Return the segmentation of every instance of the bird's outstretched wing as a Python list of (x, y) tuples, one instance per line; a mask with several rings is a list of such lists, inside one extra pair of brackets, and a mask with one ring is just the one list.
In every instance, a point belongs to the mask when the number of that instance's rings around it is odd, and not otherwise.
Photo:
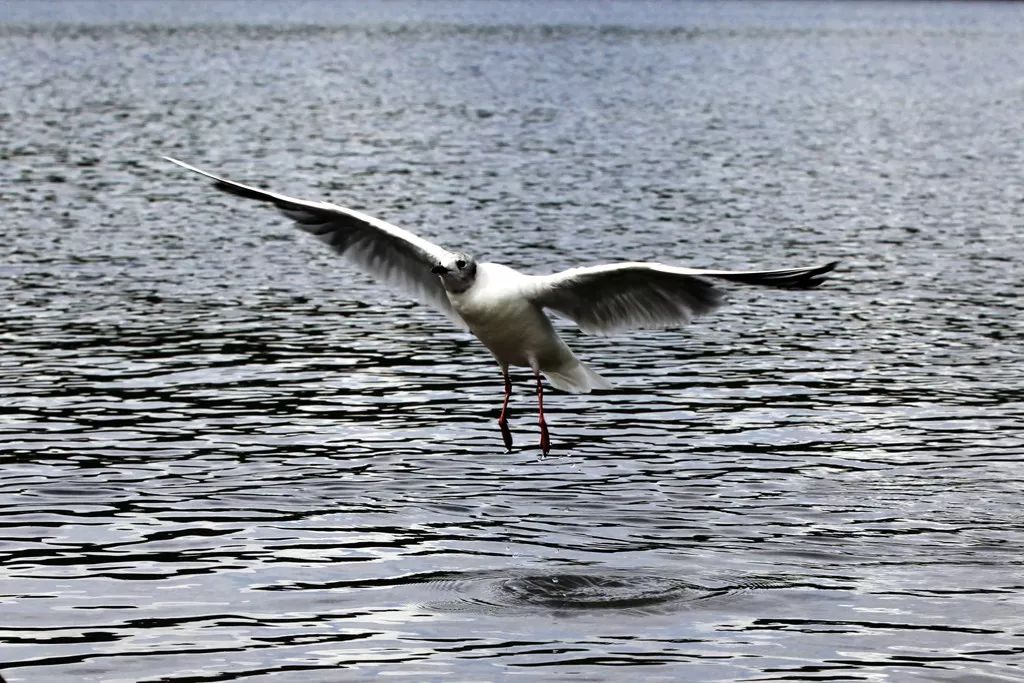
[(722, 303), (723, 294), (707, 278), (716, 278), (751, 284), (789, 288), (807, 288), (817, 286), (837, 264), (833, 263), (815, 267), (761, 271), (724, 271), (681, 268), (652, 263), (623, 263), (570, 269), (559, 273), (531, 278), (525, 296), (538, 305), (570, 318), (585, 332), (606, 333), (641, 327), (664, 327), (685, 324), (695, 316), (710, 312)]
[(451, 317), (456, 318), (440, 280), (430, 269), (439, 262), (450, 259), (450, 252), (403, 229), (363, 213), (329, 203), (302, 200), (236, 183), (172, 158), (163, 157), (168, 161), (213, 180), (215, 188), (230, 194), (273, 204), (285, 215), (295, 221), (299, 228), (314, 235), (374, 277), (389, 285), (397, 287), (421, 301), (430, 304)]

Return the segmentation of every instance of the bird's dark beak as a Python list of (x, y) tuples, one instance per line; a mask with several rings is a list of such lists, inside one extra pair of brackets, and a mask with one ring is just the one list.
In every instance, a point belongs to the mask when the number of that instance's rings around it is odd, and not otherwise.
[(431, 270), (432, 273), (436, 275), (443, 275), (449, 272), (449, 269), (442, 265), (440, 264), (434, 266)]

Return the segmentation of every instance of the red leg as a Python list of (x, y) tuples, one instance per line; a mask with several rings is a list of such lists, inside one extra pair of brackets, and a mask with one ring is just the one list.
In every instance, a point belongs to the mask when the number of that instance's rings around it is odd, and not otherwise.
[(511, 452), (513, 444), (512, 436), (507, 421), (507, 415), (508, 405), (511, 394), (512, 387), (507, 367), (503, 367), (504, 384), (505, 390), (503, 405), (498, 422), (507, 452)]
[(536, 381), (539, 412), (539, 423), (541, 434), (540, 444), (543, 454), (547, 455), (550, 449), (550, 439), (544, 415), (543, 402), (543, 388), (541, 374), (535, 370)]

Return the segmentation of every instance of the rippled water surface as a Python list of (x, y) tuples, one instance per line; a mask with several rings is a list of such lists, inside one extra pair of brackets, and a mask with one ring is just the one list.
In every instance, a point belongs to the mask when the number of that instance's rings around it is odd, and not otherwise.
[[(367, 681), (386, 674), (408, 681), (1024, 681), (1022, 298), (1024, 294), (1024, 9), (1018, 5), (514, 3), (268, 4), (0, 3), (0, 184), (4, 198), (0, 266), (0, 672), (13, 681)], [(810, 293), (730, 287), (730, 305), (684, 329), (591, 338), (560, 326), (577, 351), (617, 385), (594, 395), (548, 394), (553, 454), (540, 455), (529, 376), (518, 374), (511, 418), (518, 446), (506, 455), (496, 425), (502, 380), (486, 350), (439, 315), (375, 285), (266, 208), (220, 194), (158, 157), (168, 153), (248, 182), (364, 209), (444, 244), (535, 273), (622, 258), (736, 268), (843, 261), (835, 279)]]

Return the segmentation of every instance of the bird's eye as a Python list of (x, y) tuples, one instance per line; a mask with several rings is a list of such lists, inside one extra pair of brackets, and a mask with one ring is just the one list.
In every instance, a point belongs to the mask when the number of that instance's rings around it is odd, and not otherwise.
[(457, 260), (456, 263), (457, 268), (461, 269), (465, 268), (466, 264), (466, 261), (462, 260)]

